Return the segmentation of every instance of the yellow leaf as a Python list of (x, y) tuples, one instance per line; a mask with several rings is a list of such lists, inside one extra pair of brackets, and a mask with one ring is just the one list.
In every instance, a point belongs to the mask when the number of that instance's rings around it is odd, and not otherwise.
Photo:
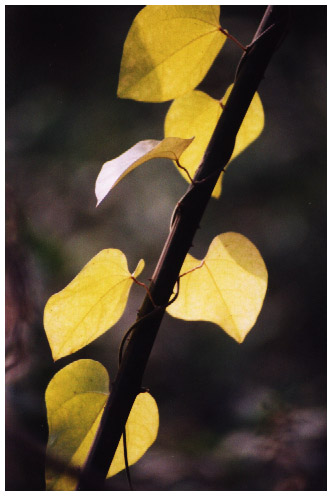
[[(44, 325), (54, 360), (72, 353), (87, 345), (105, 332), (117, 322), (122, 315), (126, 305), (130, 289), (133, 282), (132, 276), (129, 272), (125, 255), (118, 249), (105, 249), (92, 258), (76, 277), (61, 291), (53, 295), (47, 302), (44, 312)], [(133, 274), (134, 278), (140, 274), (144, 266), (145, 261), (141, 260)]]
[(125, 42), (121, 64), (118, 91), (118, 96), (122, 98), (129, 98), (140, 101), (159, 102), (173, 99), (195, 88), (203, 79), (226, 40), (226, 35), (220, 31), (219, 17), (220, 9), (217, 5), (210, 6), (174, 5), (148, 5), (140, 11), (134, 20)]
[[(141, 458), (146, 451), (153, 443), (157, 436), (159, 424), (159, 417), (157, 404), (152, 396), (148, 393), (140, 393), (136, 398), (126, 425), (126, 433), (128, 462), (130, 466)], [(125, 468), (124, 461), (123, 442), (121, 438), (109, 471), (107, 477), (111, 477)]]
[(66, 466), (70, 464), (73, 456), (79, 448), (82, 441), (90, 430), (96, 419), (102, 412), (109, 393), (109, 381), (107, 372), (101, 364), (92, 360), (80, 360), (72, 363), (58, 372), (52, 379), (47, 388), (45, 396), (49, 433), (46, 457), (46, 490), (67, 490), (66, 484), (71, 483), (75, 488), (75, 479), (68, 476), (64, 480), (63, 473), (58, 473), (51, 460), (57, 460)]
[(122, 154), (118, 157), (104, 164), (96, 180), (95, 192), (98, 206), (112, 188), (124, 177), (131, 171), (140, 165), (154, 158), (167, 158), (173, 160), (178, 160), (184, 151), (192, 142), (194, 138), (186, 139), (168, 137), (161, 141), (155, 140), (147, 140), (141, 141)]
[[(191, 91), (191, 92), (175, 100), (170, 107), (165, 120), (165, 136), (175, 135), (187, 139), (190, 135), (195, 137), (194, 141), (191, 146), (181, 156), (180, 164), (187, 169), (192, 178), (193, 178), (197, 169), (200, 164), (213, 133), (222, 111), (220, 103), (201, 91)], [(219, 178), (216, 191), (220, 196), (221, 186), (221, 179)], [(178, 168), (179, 171), (188, 182), (188, 175), (183, 170)]]
[[(97, 430), (103, 410), (109, 394), (109, 381), (107, 371), (100, 363), (92, 360), (78, 360), (65, 367), (54, 376), (48, 385), (45, 396), (49, 429), (49, 438), (47, 448), (46, 485), (47, 490), (74, 490), (77, 482), (76, 478), (64, 469), (56, 469), (51, 460), (57, 460), (66, 467), (73, 468), (82, 467), (85, 461)], [(156, 438), (159, 424), (158, 409), (154, 399), (147, 393), (142, 393), (137, 396), (127, 421), (126, 428), (128, 459), (130, 465), (140, 459)], [(121, 438), (107, 477), (114, 475), (125, 468), (123, 452), (123, 439)]]
[[(178, 136), (185, 138), (195, 135), (195, 139), (191, 147), (186, 150), (181, 157), (180, 164), (186, 168), (193, 178), (197, 169), (200, 164), (218, 121), (222, 112), (222, 108), (219, 101), (200, 91), (193, 91), (175, 100), (170, 107), (165, 120), (165, 136)], [(237, 156), (259, 136), (264, 127), (264, 113), (262, 104), (257, 92), (255, 94), (237, 135), (234, 150), (230, 162)], [(221, 192), (221, 184), (223, 173), (219, 179), (213, 192), (213, 197), (219, 198)], [(223, 105), (225, 105), (233, 86), (232, 84), (227, 90), (222, 100)], [(189, 177), (180, 168), (180, 172), (187, 181)]]
[(207, 254), (202, 263), (188, 253), (180, 273), (192, 271), (180, 278), (180, 290), (178, 298), (166, 310), (174, 317), (192, 321), (197, 320), (210, 321), (220, 326), (227, 333), (238, 342), (242, 342), (256, 321), (262, 306), (267, 287), (267, 271), (263, 260), (257, 248), (245, 237), (239, 234), (230, 232), (216, 236), (210, 246)]

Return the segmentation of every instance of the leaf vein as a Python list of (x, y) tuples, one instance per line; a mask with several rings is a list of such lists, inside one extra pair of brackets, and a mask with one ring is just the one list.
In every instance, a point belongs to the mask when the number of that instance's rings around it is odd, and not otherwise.
[(206, 260), (204, 266), (205, 266), (219, 294), (222, 301), (229, 313), (231, 317), (231, 319), (236, 330), (238, 329), (233, 317), (233, 316), (223, 296), (221, 290), (218, 285), (210, 269), (209, 269), (207, 261)]
[(147, 78), (159, 67), (170, 60), (170, 59), (183, 50), (191, 44), (196, 42), (200, 39), (215, 32), (220, 31), (219, 29), (214, 29), (197, 37), (197, 38), (191, 40), (187, 43), (176, 50), (161, 61), (159, 62), (155, 65), (144, 75), (140, 78), (138, 79), (136, 83), (129, 85), (133, 88), (138, 85)]

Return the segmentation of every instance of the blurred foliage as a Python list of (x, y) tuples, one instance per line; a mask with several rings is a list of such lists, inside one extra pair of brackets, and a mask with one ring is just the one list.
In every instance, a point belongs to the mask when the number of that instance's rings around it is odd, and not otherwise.
[[(271, 62), (259, 90), (267, 119), (261, 137), (233, 162), (223, 181), (223, 193), (219, 201), (211, 200), (194, 243), (192, 255), (201, 259), (214, 236), (231, 230), (247, 236), (259, 249), (269, 270), (269, 285), (263, 310), (253, 330), (240, 346), (211, 323), (182, 322), (165, 315), (144, 380), (160, 408), (160, 430), (156, 443), (132, 469), (133, 485), (139, 490), (326, 490), (325, 426), (326, 384), (326, 6), (297, 6), (293, 8), (292, 29)], [(141, 257), (148, 263), (141, 277), (146, 283), (153, 270), (167, 235), (171, 213), (188, 186), (172, 165), (164, 161), (135, 169), (96, 210), (93, 186), (101, 166), (142, 139), (163, 139), (163, 121), (171, 102), (156, 104), (117, 99), (116, 94), (123, 43), (140, 6), (6, 6), (6, 180), (9, 185), (6, 260), (10, 314), (7, 336), (10, 340), (9, 362), (17, 364), (7, 372), (6, 490), (44, 490), (44, 456), (47, 434), (44, 392), (53, 374), (72, 360), (64, 358), (54, 365), (42, 325), (43, 308), (50, 295), (62, 289), (97, 252), (105, 248), (117, 248), (127, 254), (130, 272)], [(74, 356), (100, 360), (113, 378), (116, 372), (117, 350), (124, 331), (132, 324), (144, 294), (143, 288), (133, 287), (128, 309), (111, 334), (104, 335)], [(199, 89), (218, 99), (231, 84), (240, 55), (238, 47), (228, 41)], [(222, 6), (220, 23), (244, 44), (249, 43), (265, 10), (263, 6)], [(108, 482), (111, 489), (128, 489), (124, 472)], [(26, 314), (22, 305), (34, 309)]]

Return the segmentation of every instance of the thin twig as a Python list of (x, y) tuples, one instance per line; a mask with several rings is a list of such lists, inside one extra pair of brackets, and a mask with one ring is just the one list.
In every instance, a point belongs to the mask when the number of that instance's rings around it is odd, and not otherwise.
[(133, 492), (134, 489), (132, 483), (129, 466), (128, 457), (127, 447), (126, 432), (126, 428), (124, 428), (123, 433), (123, 442), (124, 456), (126, 472), (128, 483), (131, 491), (132, 490)]
[[(170, 299), (166, 305), (157, 307), (155, 304), (154, 306), (154, 310), (148, 314), (144, 316), (135, 322), (126, 332), (121, 342), (118, 355), (118, 363), (120, 367), (122, 361), (123, 351), (125, 343), (134, 329), (145, 321), (152, 317), (154, 312), (163, 310), (174, 302), (178, 296), (179, 292), (179, 278), (182, 276), (178, 276), (176, 283), (177, 288), (174, 297)], [(138, 284), (145, 286), (143, 282)], [(154, 304), (151, 296), (150, 299), (152, 302)], [(151, 292), (148, 292), (148, 296), (149, 294)]]
[(163, 309), (162, 307), (158, 307), (154, 306), (156, 307), (148, 314), (138, 319), (126, 332), (121, 342), (118, 355), (118, 359), (119, 367), (121, 364), (123, 355), (123, 351), (125, 343), (134, 329), (136, 328), (145, 321), (151, 318), (156, 311), (159, 311)]

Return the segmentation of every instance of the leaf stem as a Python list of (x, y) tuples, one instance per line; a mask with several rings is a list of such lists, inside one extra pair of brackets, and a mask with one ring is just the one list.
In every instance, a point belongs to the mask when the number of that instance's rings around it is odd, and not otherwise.
[(184, 171), (187, 175), (191, 183), (194, 184), (194, 181), (189, 172), (186, 168), (179, 163), (179, 159), (176, 159), (175, 161), (177, 165), (180, 169), (184, 170)]
[(220, 30), (225, 36), (231, 40), (245, 52), (247, 51), (247, 47), (246, 47), (236, 38), (232, 35), (226, 30), (224, 29), (220, 26)]
[(147, 290), (146, 291), (154, 307), (158, 306), (154, 303), (154, 302), (148, 286), (144, 283), (139, 281), (132, 275), (131, 274), (131, 279), (138, 285), (145, 288), (143, 289)]
[(204, 265), (205, 261), (205, 259), (203, 259), (199, 265), (184, 273), (179, 276), (180, 277), (186, 276), (188, 274), (200, 268)]

